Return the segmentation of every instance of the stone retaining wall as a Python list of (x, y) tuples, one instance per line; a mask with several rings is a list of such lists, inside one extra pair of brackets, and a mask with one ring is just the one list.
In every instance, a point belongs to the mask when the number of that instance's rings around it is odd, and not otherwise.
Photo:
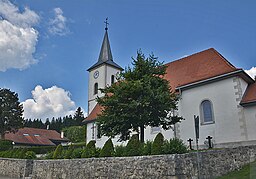
[[(177, 178), (181, 179), (190, 178), (196, 178), (198, 173), (197, 166), (197, 152), (192, 152), (187, 154), (183, 154), (151, 156), (104, 158), (78, 159), (48, 160), (35, 160), (29, 166), (27, 163), (27, 173), (30, 173), (31, 177), (35, 179), (53, 179), (57, 178), (66, 179), (105, 178), (113, 179), (114, 178), (144, 178), (151, 179), (162, 178), (160, 179), (169, 178)], [(238, 169), (242, 166), (255, 160), (256, 152), (256, 146), (249, 146), (245, 147), (241, 147), (230, 149), (214, 150), (202, 152), (199, 153), (200, 169), (200, 174), (201, 178), (213, 178), (217, 176), (220, 176), (234, 170)], [(23, 176), (22, 171), (27, 160), (0, 159), (0, 164), (1, 168), (0, 175), (19, 176), (19, 177)], [(3, 166), (5, 169), (1, 170)]]
[(25, 171), (27, 160), (13, 159), (9, 159), (1, 158), (0, 161), (0, 176), (7, 176), (13, 178), (23, 178), (21, 177), (25, 176)]

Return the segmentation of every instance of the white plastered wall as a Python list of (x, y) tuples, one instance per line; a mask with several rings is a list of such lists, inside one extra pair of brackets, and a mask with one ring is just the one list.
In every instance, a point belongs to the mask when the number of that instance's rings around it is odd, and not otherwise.
[[(195, 145), (194, 115), (200, 115), (200, 105), (202, 101), (206, 99), (211, 101), (213, 106), (214, 119), (214, 123), (205, 125), (201, 124), (200, 127), (200, 132), (199, 145), (207, 147), (204, 143), (207, 136), (213, 137), (213, 143), (215, 144), (238, 143), (256, 140), (256, 134), (255, 130), (256, 124), (256, 106), (246, 107), (245, 108), (239, 105), (247, 86), (247, 83), (242, 79), (238, 77), (234, 77), (200, 86), (182, 91), (181, 98), (178, 105), (178, 114), (186, 119), (177, 125), (176, 126), (177, 137), (181, 138), (185, 144), (190, 137), (194, 140), (191, 144)], [(174, 137), (174, 133), (171, 129), (166, 131), (162, 129), (153, 133), (151, 127), (146, 127), (145, 132), (145, 141), (154, 139), (158, 132), (161, 132), (164, 136), (166, 140)], [(108, 138), (103, 136), (101, 139), (97, 139), (96, 129), (95, 131), (96, 147), (102, 147)], [(92, 123), (87, 125), (88, 141), (92, 140)], [(127, 144), (123, 143), (117, 142), (118, 138), (117, 137), (112, 140), (115, 145)], [(111, 79), (109, 76), (109, 84)], [(246, 131), (247, 135), (244, 134)]]
[[(104, 88), (107, 86), (111, 85), (111, 76), (114, 75), (115, 75), (120, 72), (120, 70), (111, 66), (104, 64), (94, 69), (89, 72), (89, 78), (88, 97), (88, 113), (90, 114), (92, 110), (93, 110), (97, 103), (96, 100), (97, 96), (102, 97), (104, 94), (100, 92), (100, 90), (99, 89), (98, 94), (94, 95), (94, 84), (97, 83), (98, 83), (98, 88)], [(93, 129), (93, 122), (87, 124), (87, 136), (86, 141), (88, 142), (91, 140), (96, 140), (96, 143), (98, 147), (102, 146), (108, 138), (106, 137), (102, 137), (101, 139), (97, 139), (97, 130), (95, 126), (93, 131), (92, 127)], [(94, 76), (93, 76), (96, 71), (99, 71), (99, 76), (95, 80)], [(91, 136), (93, 136), (92, 133), (94, 130), (94, 138)]]
[[(233, 142), (238, 142), (248, 140), (244, 134), (246, 128), (248, 128), (248, 124), (244, 125), (243, 120), (241, 120), (241, 107), (239, 104), (241, 100), (243, 94), (247, 86), (247, 83), (239, 77), (234, 77), (226, 79), (182, 91), (181, 98), (179, 102), (179, 114), (186, 119), (180, 123), (180, 136), (183, 141), (187, 141), (191, 137), (195, 143), (194, 121), (193, 116), (196, 115), (200, 115), (200, 105), (203, 100), (210, 100), (213, 106), (214, 120), (213, 124), (200, 125), (200, 133), (199, 144), (203, 146), (207, 136), (212, 136), (214, 144)], [(241, 95), (238, 94), (240, 90)]]
[(256, 106), (254, 105), (255, 106), (250, 106), (244, 107), (244, 111), (247, 125), (248, 136), (248, 140), (256, 140)]

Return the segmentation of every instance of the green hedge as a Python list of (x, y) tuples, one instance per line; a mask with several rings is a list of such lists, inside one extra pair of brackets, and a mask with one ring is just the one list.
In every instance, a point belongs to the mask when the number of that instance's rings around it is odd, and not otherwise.
[(187, 146), (180, 139), (176, 139), (164, 140), (163, 136), (162, 134), (158, 134), (153, 142), (149, 141), (142, 143), (139, 141), (138, 134), (131, 137), (126, 146), (122, 146), (122, 145), (114, 147), (111, 139), (107, 140), (102, 149), (96, 147), (95, 145), (96, 141), (90, 141), (86, 147), (85, 143), (81, 143), (68, 146), (63, 146), (59, 145), (56, 149), (56, 146), (39, 147), (23, 148), (18, 148), (4, 151), (0, 151), (0, 157), (7, 158), (26, 158), (31, 159), (35, 158), (35, 154), (46, 153), (45, 159), (61, 159), (63, 158), (68, 159), (79, 158), (102, 157), (109, 157), (114, 156), (118, 157), (133, 156), (145, 155), (160, 154), (158, 155), (165, 154), (172, 154), (177, 153), (179, 154), (188, 152)]
[(29, 150), (29, 148), (17, 148), (19, 149), (15, 149), (6, 151), (1, 151), (0, 153), (0, 157), (7, 158), (13, 158), (28, 159), (36, 159), (36, 155), (35, 152)]
[(28, 159), (36, 159), (37, 158), (35, 152), (31, 151), (28, 151), (25, 153), (25, 157), (23, 158)]
[(0, 140), (0, 151), (2, 151), (9, 150), (13, 148), (12, 141), (8, 140)]
[(49, 152), (54, 151), (56, 148), (56, 146), (36, 146), (32, 147), (29, 147), (29, 150), (32, 151), (37, 154), (45, 154)]
[[(29, 150), (35, 152), (37, 154), (45, 154), (49, 153), (53, 151), (56, 151), (54, 150), (58, 147), (56, 146), (32, 146), (34, 147), (29, 147)], [(86, 145), (85, 142), (81, 142), (83, 143), (72, 144), (73, 149), (80, 148), (85, 148)], [(64, 151), (65, 150), (69, 149), (70, 145), (66, 145), (68, 146), (63, 146)]]

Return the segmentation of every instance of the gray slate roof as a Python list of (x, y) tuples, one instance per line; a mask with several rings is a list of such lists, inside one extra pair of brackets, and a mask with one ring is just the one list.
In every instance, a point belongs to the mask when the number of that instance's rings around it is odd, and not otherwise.
[(108, 36), (108, 33), (106, 29), (103, 41), (101, 48), (100, 54), (98, 59), (97, 63), (96, 63), (87, 70), (88, 71), (90, 71), (95, 68), (103, 64), (107, 64), (111, 66), (115, 67), (121, 70), (123, 70), (123, 68), (121, 67), (113, 61), (113, 59), (111, 51), (110, 44)]

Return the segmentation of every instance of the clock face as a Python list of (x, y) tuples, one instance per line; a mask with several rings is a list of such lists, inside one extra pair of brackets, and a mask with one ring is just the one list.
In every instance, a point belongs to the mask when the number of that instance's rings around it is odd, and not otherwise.
[(95, 71), (93, 77), (94, 75), (94, 77), (96, 80), (99, 76), (99, 71)]

